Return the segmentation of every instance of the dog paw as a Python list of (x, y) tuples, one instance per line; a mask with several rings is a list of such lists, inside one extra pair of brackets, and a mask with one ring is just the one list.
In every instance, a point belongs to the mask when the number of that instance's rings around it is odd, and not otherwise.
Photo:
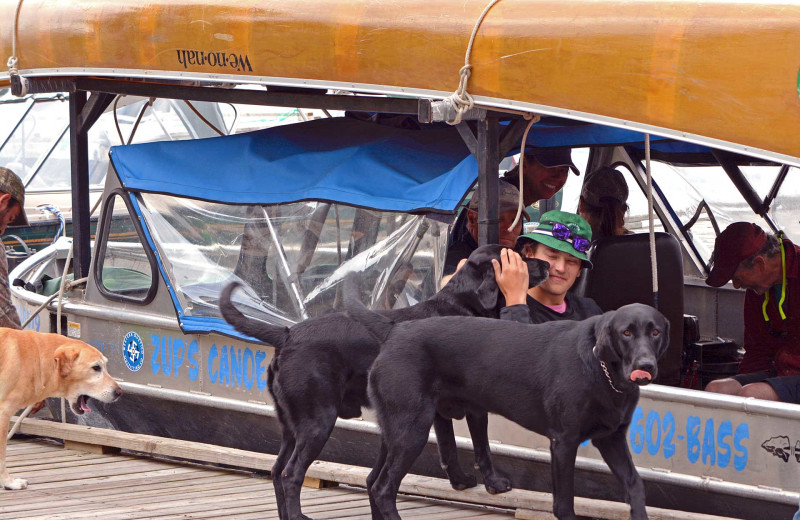
[(18, 478), (10, 478), (3, 482), (3, 488), (9, 490), (19, 490), (26, 489), (28, 485), (27, 480)]
[(462, 473), (461, 475), (453, 476), (449, 474), (449, 479), (452, 487), (456, 490), (460, 491), (477, 486), (477, 478), (473, 475), (469, 475)]
[(511, 482), (509, 478), (502, 476), (494, 475), (485, 479), (484, 484), (487, 492), (493, 495), (507, 492), (511, 490), (512, 488)]

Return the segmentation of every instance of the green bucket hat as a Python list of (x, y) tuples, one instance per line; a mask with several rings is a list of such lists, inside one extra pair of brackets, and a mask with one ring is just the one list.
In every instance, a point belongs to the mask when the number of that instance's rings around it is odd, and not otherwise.
[(4, 167), (0, 167), (0, 192), (8, 193), (20, 206), (21, 210), (19, 214), (15, 220), (9, 223), (9, 226), (25, 226), (29, 225), (25, 212), (24, 203), (25, 194), (24, 191), (24, 186), (20, 178), (11, 170)]
[(591, 269), (592, 265), (586, 254), (590, 245), (592, 234), (591, 227), (586, 220), (576, 214), (557, 210), (553, 210), (541, 215), (539, 225), (529, 231), (526, 225), (525, 233), (518, 238), (517, 243), (519, 247), (527, 241), (535, 241), (557, 250), (565, 252), (581, 260), (583, 266)]

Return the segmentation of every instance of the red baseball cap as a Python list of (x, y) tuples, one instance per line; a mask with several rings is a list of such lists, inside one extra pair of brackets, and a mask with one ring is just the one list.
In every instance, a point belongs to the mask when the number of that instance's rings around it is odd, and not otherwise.
[(742, 261), (752, 256), (762, 248), (767, 243), (767, 235), (760, 227), (755, 224), (747, 222), (736, 222), (727, 227), (716, 239), (710, 265), (711, 269), (705, 284), (714, 287), (720, 287), (730, 281)]

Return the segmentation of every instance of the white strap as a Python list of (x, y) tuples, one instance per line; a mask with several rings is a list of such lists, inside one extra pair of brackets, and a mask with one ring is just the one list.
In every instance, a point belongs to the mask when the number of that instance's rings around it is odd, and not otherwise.
[(658, 292), (658, 276), (654, 227), (654, 212), (652, 186), (650, 135), (645, 133), (645, 153), (646, 167), (647, 187), (648, 211), (651, 263), (651, 268), (653, 285), (654, 301), (655, 307), (658, 308), (657, 296)]

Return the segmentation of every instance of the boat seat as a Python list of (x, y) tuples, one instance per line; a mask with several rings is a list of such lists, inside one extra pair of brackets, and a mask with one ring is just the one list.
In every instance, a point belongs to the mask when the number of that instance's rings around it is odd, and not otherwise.
[[(583, 295), (594, 299), (603, 311), (614, 310), (626, 304), (641, 303), (654, 306), (652, 285), (649, 234), (634, 234), (597, 239), (588, 253), (593, 265), (593, 269), (583, 271), (581, 288)], [(666, 316), (670, 323), (670, 347), (659, 363), (659, 374), (656, 381), (662, 384), (679, 385), (684, 334), (683, 265), (680, 243), (671, 235), (660, 232), (655, 234), (658, 277), (658, 310)]]

